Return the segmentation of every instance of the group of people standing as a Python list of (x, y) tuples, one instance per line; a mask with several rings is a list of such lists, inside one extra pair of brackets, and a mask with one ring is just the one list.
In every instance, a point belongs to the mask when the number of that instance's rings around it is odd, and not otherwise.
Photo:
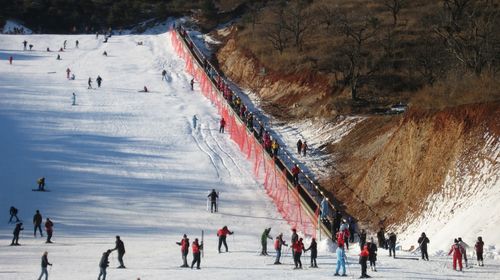
[[(13, 246), (19, 246), (19, 238), (20, 234), (24, 229), (23, 224), (17, 215), (19, 210), (13, 206), (11, 206), (9, 211), (10, 215), (9, 223), (11, 223), (13, 218), (16, 218), (16, 223), (15, 227), (13, 231), (13, 237), (12, 241), (10, 245)], [(41, 214), (39, 210), (37, 210), (33, 217), (34, 233), (35, 239), (38, 231), (41, 237), (43, 237), (43, 233), (42, 229), (43, 219)], [(47, 238), (45, 243), (53, 243), (51, 239), (52, 239), (53, 231), (54, 224), (50, 218), (46, 218), (46, 220), (44, 224), (46, 233), (47, 233)]]

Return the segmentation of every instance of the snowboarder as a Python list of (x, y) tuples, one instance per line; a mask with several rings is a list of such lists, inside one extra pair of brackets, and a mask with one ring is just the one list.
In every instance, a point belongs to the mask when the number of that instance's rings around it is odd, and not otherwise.
[(368, 246), (365, 245), (359, 256), (360, 256), (359, 261), (359, 262), (361, 266), (361, 274), (360, 278), (370, 278), (370, 277), (367, 273), (367, 262), (369, 255)]
[(429, 261), (429, 259), (427, 249), (427, 245), (430, 241), (429, 240), (426, 236), (425, 232), (423, 232), (418, 240), (419, 245), (421, 252), (422, 260), (426, 260)]
[(26, 51), (27, 47), (27, 42), (25, 39), (23, 42), (23, 48), (24, 46), (23, 50)]
[(392, 231), (389, 235), (389, 240), (389, 256), (393, 256), (393, 258), (396, 258), (395, 254), (395, 250), (397, 237), (395, 233), (393, 232)]
[(309, 250), (311, 251), (310, 256), (311, 265), (309, 266), (312, 268), (318, 268), (316, 260), (317, 258), (317, 243), (315, 238), (312, 238), (310, 246), (306, 249), (303, 251), (306, 252)]
[(224, 226), (224, 227), (218, 230), (217, 235), (219, 237), (218, 248), (218, 252), (221, 253), (221, 246), (223, 243), (226, 251), (227, 253), (228, 251), (228, 247), (226, 241), (226, 237), (228, 234), (231, 235), (235, 233), (228, 230), (227, 226)]
[(17, 218), (18, 209), (13, 206), (11, 206), (9, 211), (10, 215), (9, 223), (11, 223), (13, 218), (15, 217), (16, 219), (16, 223), (20, 221), (18, 217)]
[(453, 269), (456, 270), (457, 270), (457, 263), (458, 261), (458, 266), (460, 271), (462, 271), (462, 256), (464, 252), (463, 250), (464, 250), (462, 246), (460, 245), (458, 240), (456, 238), (448, 254), (449, 255), (451, 255), (453, 252)]
[(79, 46), (79, 41), (77, 40), (76, 39), (75, 44), (76, 48), (80, 47)]
[(373, 237), (372, 237), (370, 242), (367, 243), (369, 254), (370, 267), (372, 271), (377, 271), (376, 269), (377, 253), (378, 249), (376, 244), (374, 241)]
[(226, 123), (225, 119), (222, 117), (221, 121), (220, 119), (220, 124), (219, 133), (224, 133), (224, 130)]
[(304, 141), (302, 144), (301, 148), (303, 156), (306, 156), (307, 151), (308, 147), (307, 141)]
[(108, 259), (111, 252), (112, 251), (108, 249), (106, 252), (103, 252), (101, 259), (99, 263), (100, 272), (98, 278), (98, 280), (101, 280), (101, 276), (103, 277), (102, 280), (105, 280), (106, 278), (106, 270), (109, 265), (109, 261)]
[(475, 244), (475, 249), (477, 257), (478, 266), (484, 266), (483, 257), (483, 251), (484, 243), (481, 236), (479, 236)]
[(48, 218), (47, 217), (45, 224), (45, 229), (47, 234), (47, 238), (46, 243), (52, 243), (51, 239), (53, 234), (53, 226), (54, 226), (52, 221)]
[(39, 280), (41, 280), (43, 275), (45, 275), (45, 280), (49, 279), (48, 278), (48, 275), (47, 266), (52, 266), (52, 262), (51, 264), (48, 260), (48, 253), (49, 252), (45, 251), (42, 256), (41, 261), (41, 273), (38, 279)]
[(162, 80), (165, 80), (166, 82), (166, 77), (167, 71), (164, 69), (163, 68), (162, 75)]
[(66, 70), (67, 75), (67, 79), (70, 79), (70, 75), (71, 71), (68, 67)]
[(191, 269), (193, 269), (193, 268), (196, 263), (196, 268), (199, 269), (200, 269), (200, 264), (201, 260), (200, 255), (200, 250), (203, 250), (203, 241), (200, 245), (198, 242), (198, 238), (195, 238), (194, 242), (192, 244), (193, 260), (191, 265)]
[(363, 228), (359, 234), (359, 240), (360, 250), (362, 250), (362, 249), (366, 243), (366, 233), (364, 229)]
[(102, 78), (98, 75), (96, 79), (97, 84), (100, 89), (100, 87), (102, 82)]
[(281, 264), (280, 260), (281, 254), (282, 246), (288, 246), (284, 240), (283, 239), (283, 235), (281, 232), (276, 238), (274, 243), (274, 247), (276, 252), (276, 259), (274, 263), (275, 265), (277, 264)]
[(191, 79), (190, 83), (191, 89), (192, 90), (194, 90), (194, 79), (195, 78)]
[(378, 232), (377, 231), (378, 247), (381, 248), (386, 248), (386, 244), (384, 228), (382, 226)]
[(217, 202), (218, 198), (218, 193), (214, 190), (216, 189), (212, 189), (212, 190), (208, 196), (207, 197), (209, 198), (211, 205), (210, 210), (211, 208), (211, 213), (216, 212), (218, 212)]
[(261, 255), (266, 256), (268, 255), (267, 250), (267, 239), (271, 239), (272, 241), (272, 237), (269, 234), (271, 230), (271, 228), (266, 228), (263, 232), (261, 236), (261, 242), (262, 248)]
[(461, 237), (458, 238), (459, 244), (462, 248), (463, 250), (463, 254), (462, 254), (465, 264), (466, 269), (468, 267), (468, 263), (466, 250), (468, 246), (465, 242), (463, 242)]
[(33, 217), (34, 233), (34, 237), (36, 237), (36, 233), (37, 229), (39, 230), (41, 238), (43, 235), (41, 227), (42, 221), (43, 221), (42, 216), (39, 211), (40, 210), (36, 210), (36, 212), (34, 216)]
[(196, 115), (193, 115), (192, 121), (193, 123), (193, 129), (196, 129), (197, 125), (197, 121), (198, 119)]
[(38, 191), (45, 191), (44, 186), (45, 188), (45, 177), (42, 177), (37, 180), (38, 187)]
[(92, 89), (92, 81), (91, 77), (89, 77), (88, 82), (88, 89)]
[(296, 144), (297, 148), (297, 151), (299, 155), (301, 154), (302, 144), (302, 143), (301, 139), (299, 139)]
[(10, 56), (9, 59), (9, 64), (12, 65), (13, 57), (14, 56)]
[(189, 267), (187, 261), (187, 257), (189, 250), (189, 238), (188, 240), (186, 233), (185, 235), (184, 233), (183, 238), (180, 242), (176, 242), (177, 245), (181, 246), (181, 254), (183, 262), (184, 263), (180, 266), (183, 267)]
[(118, 250), (118, 260), (120, 264), (121, 265), (116, 268), (126, 268), (124, 265), (123, 261), (123, 257), (125, 253), (125, 249), (123, 241), (120, 238), (117, 234), (115, 244), (115, 248), (110, 251)]
[(298, 178), (300, 171), (300, 167), (299, 169), (298, 164), (295, 164), (291, 171), (293, 179), (293, 184), (297, 186), (299, 183), (299, 176)]
[(295, 269), (302, 269), (301, 256), (304, 249), (304, 245), (302, 241), (304, 239), (300, 238), (299, 239), (297, 242), (291, 244), (294, 252), (294, 259)]
[(76, 95), (73, 91), (72, 96), (72, 106), (75, 106), (76, 104)]
[(336, 250), (337, 259), (336, 270), (334, 276), (340, 276), (339, 272), (340, 270), (341, 267), (342, 269), (342, 276), (347, 276), (346, 271), (346, 265), (345, 267), (346, 261), (346, 257), (344, 247), (339, 244)]
[(23, 226), (22, 228), (23, 223), (17, 223), (13, 232), (13, 237), (12, 241), (10, 245), (12, 246), (17, 245), (15, 246), (20, 245), (18, 242), (20, 231), (24, 230)]

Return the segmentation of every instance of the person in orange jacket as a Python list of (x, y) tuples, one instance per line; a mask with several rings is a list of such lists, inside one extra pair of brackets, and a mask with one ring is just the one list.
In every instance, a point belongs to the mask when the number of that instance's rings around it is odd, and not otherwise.
[(294, 259), (295, 268), (293, 269), (302, 269), (301, 256), (304, 249), (303, 239), (301, 238), (299, 238), (297, 242), (293, 243), (292, 246), (294, 253), (293, 255)]
[(224, 227), (218, 230), (217, 235), (219, 238), (218, 248), (218, 252), (221, 253), (221, 245), (224, 244), (226, 251), (227, 253), (228, 251), (228, 247), (226, 241), (226, 237), (228, 234), (231, 235), (234, 233), (229, 230), (228, 230), (227, 226), (224, 226)]
[(194, 242), (192, 244), (193, 260), (191, 266), (191, 268), (192, 270), (195, 264), (198, 266), (195, 268), (200, 269), (201, 258), (200, 257), (200, 250), (203, 250), (203, 243), (199, 244), (198, 242), (198, 238), (195, 238)]
[(453, 269), (456, 270), (457, 262), (458, 262), (459, 269), (461, 272), (463, 267), (462, 264), (462, 256), (464, 252), (464, 250), (462, 246), (460, 246), (459, 242), (456, 238), (448, 254), (449, 255), (451, 255), (453, 252)]
[(372, 277), (367, 274), (367, 261), (369, 256), (369, 252), (368, 247), (369, 246), (365, 245), (359, 256), (360, 256), (359, 261), (359, 262), (361, 266), (361, 274), (360, 278), (369, 278)]

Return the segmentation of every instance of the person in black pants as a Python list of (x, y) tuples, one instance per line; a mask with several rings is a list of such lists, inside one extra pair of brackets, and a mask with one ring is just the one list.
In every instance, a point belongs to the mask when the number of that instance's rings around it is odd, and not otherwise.
[(20, 221), (18, 217), (17, 218), (18, 209), (13, 206), (11, 206), (10, 211), (10, 216), (9, 223), (11, 223), (13, 218), (15, 217), (16, 219), (16, 223)]
[(216, 212), (218, 212), (217, 203), (218, 195), (214, 188), (208, 196), (206, 196), (210, 199), (211, 205), (211, 213), (213, 213), (215, 209), (215, 213)]
[(309, 250), (311, 251), (310, 257), (311, 263), (310, 267), (313, 268), (318, 268), (316, 260), (317, 258), (317, 243), (315, 239), (316, 238), (312, 238), (312, 240), (310, 246), (306, 249), (303, 251), (305, 252)]
[(201, 260), (200, 255), (200, 250), (203, 250), (203, 243), (199, 244), (197, 238), (194, 239), (196, 240), (192, 243), (193, 259), (191, 266), (191, 270), (193, 268), (196, 263), (196, 269), (200, 269), (200, 264)]
[(15, 228), (13, 232), (13, 240), (12, 238), (11, 246), (17, 245), (21, 245), (18, 242), (20, 231), (24, 230), (25, 229), (21, 226), (24, 224), (20, 223), (17, 223)]
[(427, 251), (427, 245), (430, 241), (429, 240), (426, 236), (425, 232), (423, 232), (418, 240), (419, 246), (421, 250), (422, 258), (422, 260), (426, 260), (428, 261), (429, 259)]
[(42, 237), (43, 237), (42, 229), (41, 228), (42, 220), (42, 216), (39, 211), (40, 210), (36, 210), (36, 213), (33, 217), (34, 231), (34, 237), (36, 237), (37, 228), (39, 230), (41, 238)]
[(397, 237), (395, 233), (393, 232), (392, 231), (389, 235), (389, 256), (393, 256), (394, 259), (395, 257), (395, 250)]
[(124, 265), (123, 261), (123, 257), (125, 253), (125, 249), (123, 241), (120, 238), (120, 236), (116, 236), (115, 248), (111, 251), (117, 250), (118, 252), (118, 260), (120, 264), (121, 265), (117, 268), (126, 268)]

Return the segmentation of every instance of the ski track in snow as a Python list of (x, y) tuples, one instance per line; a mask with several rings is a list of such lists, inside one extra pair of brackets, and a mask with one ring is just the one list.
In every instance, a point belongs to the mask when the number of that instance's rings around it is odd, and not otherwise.
[[(0, 125), (2, 129), (0, 140), (0, 174), (3, 182), (0, 188), (0, 203), (4, 219), (11, 204), (20, 209), (19, 215), (25, 223), (19, 247), (9, 247), (14, 224), (0, 223), (0, 280), (22, 280), (39, 276), (41, 254), (47, 249), (52, 266), (49, 279), (89, 279), (98, 275), (98, 262), (103, 251), (114, 247), (115, 234), (121, 235), (126, 247), (125, 262), (126, 270), (114, 269), (118, 265), (115, 252), (110, 257), (109, 279), (201, 279), (328, 279), (332, 277), (336, 258), (325, 241), (320, 243), (319, 269), (308, 269), (308, 257), (303, 257), (304, 271), (292, 271), (290, 252), (284, 254), (281, 267), (272, 265), (275, 257), (259, 257), (260, 236), (265, 227), (272, 227), (271, 235), (275, 237), (281, 231), (289, 241), (289, 228), (259, 182), (252, 175), (252, 167), (227, 134), (216, 134), (217, 111), (197, 90), (191, 91), (189, 84), (191, 77), (183, 71), (185, 63), (176, 56), (170, 43), (169, 33), (157, 35), (135, 35), (113, 36), (106, 44), (92, 35), (0, 35)], [(487, 267), (467, 270), (463, 273), (452, 272), (447, 257), (432, 256), (429, 263), (388, 258), (385, 249), (379, 252), (378, 272), (369, 273), (377, 278), (398, 279), (500, 279), (499, 261), (485, 260)], [(205, 254), (201, 271), (177, 268), (181, 263), (179, 246), (175, 244), (185, 232), (192, 240), (200, 235), (201, 229), (205, 229)], [(36, 208), (54, 221), (54, 244), (45, 244), (41, 238), (33, 238), (30, 220)], [(226, 224), (236, 234), (228, 237), (229, 253), (217, 254), (216, 230)], [(211, 214), (206, 211), (206, 196), (212, 187), (221, 192), (220, 214)], [(356, 260), (360, 249), (354, 248), (348, 254), (348, 278), (358, 277), (360, 270)], [(38, 177), (47, 177), (48, 193), (31, 192)], [(98, 74), (103, 78), (102, 88), (87, 91), (87, 80), (90, 76), (94, 82)], [(61, 53), (62, 61), (55, 60), (56, 52), (45, 52), (46, 46), (57, 51), (65, 39), (69, 47)], [(23, 52), (21, 42), (25, 39), (36, 46), (33, 52)], [(199, 118), (200, 129), (192, 130), (190, 120), (195, 113)], [(76, 74), (76, 81), (67, 81), (65, 71), (68, 66)], [(161, 81), (162, 68), (167, 69), (169, 80)], [(71, 92), (77, 95), (77, 106), (71, 106)], [(9, 55), (14, 55), (14, 65), (5, 62)], [(145, 85), (150, 89), (149, 93), (137, 92)], [(268, 251), (274, 256), (272, 241), (268, 242)], [(80, 49), (73, 48), (77, 38), (80, 42)], [(144, 41), (144, 46), (138, 46), (137, 41)], [(106, 49), (108, 57), (101, 56)], [(399, 252), (406, 257), (410, 253)]]

